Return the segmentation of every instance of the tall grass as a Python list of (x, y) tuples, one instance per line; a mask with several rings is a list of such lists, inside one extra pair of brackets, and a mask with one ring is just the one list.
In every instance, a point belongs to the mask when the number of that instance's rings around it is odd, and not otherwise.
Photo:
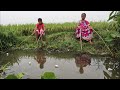
[[(59, 23), (53, 23), (45, 24), (46, 29), (46, 33), (45, 37), (46, 41), (44, 43), (40, 43), (41, 48), (43, 46), (48, 50), (60, 50), (67, 51), (71, 50), (75, 51), (79, 51), (81, 50), (79, 41), (76, 40), (74, 36), (75, 29), (77, 25), (78, 24), (74, 22), (70, 23), (69, 22), (61, 24)], [(35, 41), (35, 36), (29, 36), (32, 34), (34, 27), (35, 29), (35, 24), (23, 24), (21, 25), (10, 25), (4, 26), (6, 25), (0, 25), (0, 41), (2, 44), (0, 43), (0, 50), (4, 49), (6, 47), (8, 48), (13, 47), (18, 48), (19, 45), (22, 41), (23, 43), (19, 46), (22, 48), (36, 48), (37, 46), (36, 42)], [(101, 35), (107, 44), (111, 45), (111, 49), (112, 47), (112, 42), (109, 40), (113, 40), (112, 34), (117, 35), (116, 29), (117, 27), (116, 22), (90, 22), (91, 26)], [(87, 51), (95, 53), (96, 52), (98, 53), (100, 50), (100, 48), (102, 52), (106, 52), (107, 50), (104, 44), (96, 33), (94, 33), (94, 44), (95, 45), (91, 46), (87, 43), (82, 42), (83, 46), (83, 51)], [(26, 39), (27, 38), (29, 39)]]
[[(0, 28), (0, 32), (2, 32), (6, 33), (11, 32), (15, 35), (20, 36), (28, 36), (32, 33), (34, 28), (35, 28), (35, 24), (21, 24), (23, 25), (20, 24), (18, 25), (6, 25), (8, 26), (3, 25), (5, 26), (1, 25)], [(69, 32), (73, 32), (75, 29), (77, 25), (78, 24), (74, 22), (72, 23), (66, 23), (60, 24), (62, 23), (55, 23), (57, 24), (53, 23), (45, 24), (46, 29), (46, 33), (48, 34), (60, 32), (66, 32), (64, 31)], [(95, 30), (99, 31), (102, 30), (106, 30), (106, 29), (110, 30), (114, 30), (115, 28), (116, 27), (112, 27), (116, 25), (116, 24), (112, 22), (113, 23), (103, 22), (91, 22), (91, 26), (93, 26)], [(112, 24), (113, 26), (111, 26)]]

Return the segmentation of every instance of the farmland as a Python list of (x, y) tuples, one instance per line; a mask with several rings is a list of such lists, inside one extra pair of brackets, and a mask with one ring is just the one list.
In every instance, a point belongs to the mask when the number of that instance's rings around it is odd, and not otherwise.
[[(104, 54), (102, 53), (110, 54), (109, 50), (108, 50), (103, 42), (95, 32), (94, 33), (93, 37), (94, 36), (93, 40), (94, 44), (92, 45), (86, 42), (83, 42), (82, 45), (83, 49), (81, 51), (80, 42), (77, 40), (76, 39), (74, 33), (75, 33), (75, 29), (77, 25), (77, 23), (73, 22), (72, 23), (69, 22), (63, 23), (62, 24), (58, 23), (51, 23), (45, 24), (46, 29), (45, 34), (45, 35), (43, 38), (43, 42), (39, 41), (39, 43), (36, 42), (36, 38), (35, 35), (31, 35), (34, 29), (35, 25), (36, 24), (32, 24), (6, 25), (1, 25), (0, 28), (0, 50), (1, 52), (4, 51), (11, 49), (34, 49), (39, 48), (43, 50), (50, 51), (60, 51), (64, 52), (69, 51), (88, 52), (92, 54)], [(93, 27), (95, 31), (99, 33), (99, 34), (103, 39), (105, 42), (109, 47), (113, 53), (117, 50), (115, 49), (114, 45), (115, 43), (113, 42), (114, 38), (119, 38), (119, 34), (116, 30), (117, 26), (116, 22), (112, 21), (114, 22), (90, 22), (91, 26)], [(119, 48), (117, 45), (116, 48)]]

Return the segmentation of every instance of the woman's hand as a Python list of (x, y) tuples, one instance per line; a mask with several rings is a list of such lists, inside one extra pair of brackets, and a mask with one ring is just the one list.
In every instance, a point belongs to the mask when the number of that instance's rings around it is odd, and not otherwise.
[(78, 28), (81, 28), (81, 26), (78, 26)]
[(87, 27), (90, 29), (92, 29), (92, 27), (90, 26)]
[(35, 34), (36, 30), (34, 28), (32, 35)]

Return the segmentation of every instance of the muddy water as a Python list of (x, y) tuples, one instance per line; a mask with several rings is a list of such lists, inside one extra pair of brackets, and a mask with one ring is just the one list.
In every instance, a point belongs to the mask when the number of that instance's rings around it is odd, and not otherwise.
[[(25, 73), (25, 77), (24, 75), (23, 79), (29, 78), (32, 79), (40, 79), (40, 75), (41, 75), (45, 72), (54, 72), (57, 78), (60, 79), (120, 79), (120, 60), (115, 60), (107, 56), (95, 56), (89, 55), (84, 53), (84, 54), (70, 52), (64, 53), (51, 53), (40, 51), (25, 51), (18, 50), (14, 51), (8, 52), (10, 54), (4, 54), (0, 55), (0, 66), (4, 65), (9, 62), (10, 62), (10, 64), (5, 72), (5, 75), (1, 76), (4, 77), (9, 74), (17, 74), (21, 72)], [(55, 65), (58, 65), (58, 68), (55, 67)]]

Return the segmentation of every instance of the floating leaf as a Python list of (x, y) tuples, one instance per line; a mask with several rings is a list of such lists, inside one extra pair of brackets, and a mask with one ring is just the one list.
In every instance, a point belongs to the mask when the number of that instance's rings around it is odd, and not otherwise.
[(12, 74), (10, 75), (9, 75), (4, 79), (18, 79), (16, 75)]
[(41, 79), (56, 79), (56, 77), (54, 73), (52, 72), (45, 72), (44, 75), (41, 76)]
[(24, 73), (20, 73), (16, 75), (18, 79), (22, 79), (22, 78), (24, 75)]

